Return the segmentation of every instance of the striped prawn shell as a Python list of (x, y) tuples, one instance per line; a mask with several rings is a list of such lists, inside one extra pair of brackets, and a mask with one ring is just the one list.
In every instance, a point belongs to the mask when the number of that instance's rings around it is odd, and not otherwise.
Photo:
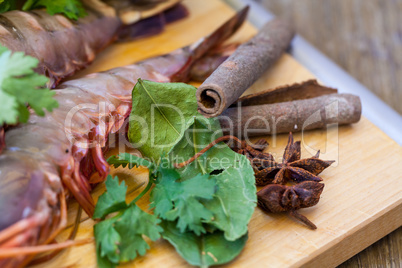
[(12, 11), (0, 14), (0, 43), (13, 51), (22, 51), (29, 55), (38, 59), (39, 63), (36, 71), (49, 77), (50, 78), (49, 87), (54, 87), (60, 80), (73, 74), (78, 70), (83, 68), (94, 60), (96, 53), (112, 42), (121, 23), (118, 17), (106, 15), (98, 10), (86, 8), (88, 15), (75, 21), (69, 19), (62, 15), (49, 15), (45, 10), (36, 10), (28, 12), (18, 11)]
[[(131, 92), (138, 78), (161, 82), (171, 82), (170, 76), (183, 66), (188, 61), (188, 50), (179, 50), (174, 54), (156, 58), (134, 65), (112, 69), (106, 72), (92, 74), (82, 78), (61, 83), (55, 90), (55, 97), (59, 102), (59, 108), (43, 117), (32, 114), (28, 123), (16, 126), (6, 132), (6, 146), (0, 157), (0, 215), (5, 215), (0, 218), (0, 249), (20, 245), (31, 246), (49, 243), (49, 236), (61, 230), (65, 224), (62, 214), (66, 215), (65, 196), (66, 190), (75, 197), (89, 215), (93, 213), (94, 204), (89, 193), (92, 187), (89, 183), (89, 178), (82, 171), (82, 166), (94, 167), (93, 172), (101, 172), (96, 165), (100, 162), (105, 174), (109, 172), (107, 163), (101, 164), (104, 160), (101, 148), (105, 145), (103, 142), (111, 131), (118, 131), (131, 109)], [(0, 267), (12, 267), (30, 259), (26, 256), (0, 260)], [(7, 235), (7, 230), (13, 229), (22, 224), (30, 226), (19, 231), (18, 235), (2, 240), (2, 236)], [(101, 129), (103, 119), (107, 127)], [(90, 136), (96, 132), (98, 137)], [(106, 107), (103, 114), (102, 107)], [(89, 144), (95, 139), (94, 144)]]

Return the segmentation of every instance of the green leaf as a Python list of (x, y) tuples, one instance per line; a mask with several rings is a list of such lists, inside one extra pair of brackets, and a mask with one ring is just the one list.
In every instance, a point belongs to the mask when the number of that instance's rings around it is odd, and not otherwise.
[(45, 116), (44, 109), (50, 111), (58, 107), (58, 103), (53, 97), (56, 92), (43, 88), (49, 79), (44, 76), (36, 73), (32, 70), (38, 66), (38, 60), (30, 56), (26, 56), (21, 52), (12, 53), (6, 48), (0, 45), (0, 125), (5, 123), (10, 124), (14, 124), (18, 122), (26, 122), (29, 117), (29, 112), (26, 107), (27, 103), (39, 116)]
[(0, 13), (3, 13), (8, 11), (15, 10), (16, 8), (16, 0), (1, 0), (0, 3)]
[[(178, 183), (176, 182), (180, 177), (176, 170), (172, 169), (165, 169), (160, 175), (159, 173), (157, 179), (159, 183), (154, 187), (150, 194), (150, 203), (151, 201), (150, 207), (155, 209), (153, 214), (164, 217), (167, 212), (173, 209), (173, 204), (171, 199), (172, 191), (175, 191), (176, 186)], [(160, 184), (161, 180), (163, 184)], [(168, 188), (172, 187), (173, 189)]]
[(34, 88), (39, 88), (46, 84), (49, 79), (44, 76), (40, 75), (36, 73), (32, 73), (32, 74), (22, 77), (15, 79), (4, 79), (2, 86), (6, 92), (15, 96), (18, 96), (18, 102), (21, 104), (29, 103), (30, 107), (34, 110), (37, 115), (44, 116), (45, 114), (43, 108), (48, 106), (48, 111), (58, 107), (57, 103), (52, 99), (56, 92), (46, 89), (42, 89), (38, 90)]
[(24, 105), (19, 104), (18, 107), (18, 118), (20, 123), (26, 123), (28, 120), (30, 116), (30, 113), (27, 107)]
[(248, 238), (247, 233), (243, 236), (235, 241), (227, 241), (221, 231), (215, 231), (214, 233), (202, 234), (199, 237), (192, 232), (187, 232), (183, 233), (176, 227), (174, 222), (163, 221), (161, 225), (164, 230), (162, 237), (170, 242), (175, 248), (178, 253), (188, 262), (193, 265), (205, 267), (227, 263), (234, 259), (243, 249)]
[(3, 52), (2, 57), (3, 58), (7, 59), (7, 66), (2, 66), (2, 77), (21, 76), (30, 74), (34, 73), (33, 68), (34, 68), (38, 65), (39, 61), (39, 60), (30, 56), (24, 56), (26, 55), (22, 52), (18, 52), (10, 53), (12, 52), (7, 50)]
[[(16, 97), (12, 95), (10, 95), (1, 90), (0, 91), (0, 126), (4, 124), (5, 123), (11, 124), (15, 124), (18, 122), (18, 118), (19, 114), (24, 110), (20, 110), (20, 106)], [(21, 113), (24, 115), (24, 119), (26, 119), (26, 113)]]
[(203, 226), (203, 222), (211, 220), (213, 216), (211, 212), (205, 208), (201, 201), (205, 200), (212, 199), (214, 193), (216, 188), (216, 183), (215, 179), (209, 179), (209, 175), (203, 175), (199, 174), (192, 178), (185, 181), (179, 182), (176, 180), (180, 178), (178, 173), (173, 169), (160, 168), (156, 186), (151, 193), (151, 207), (156, 209), (154, 213), (164, 219), (172, 221), (177, 219), (177, 227), (183, 232), (187, 229), (193, 231), (198, 235), (205, 232), (205, 228)]
[(224, 232), (225, 238), (230, 241), (236, 240), (240, 237), (247, 233), (247, 227), (255, 208), (257, 200), (256, 197), (256, 189), (255, 185), (254, 172), (248, 159), (242, 155), (238, 164), (234, 167), (229, 167), (221, 173), (213, 177), (217, 180), (218, 189), (214, 199), (203, 202), (206, 208), (214, 214), (214, 221), (208, 222)]
[[(169, 153), (169, 157), (173, 163), (180, 163), (189, 159), (204, 148), (213, 141), (222, 136), (222, 134), (219, 123), (216, 119), (207, 119), (201, 116), (198, 116), (193, 118), (191, 126), (186, 131), (183, 137), (172, 149)], [(223, 170), (236, 164), (238, 160), (237, 155), (239, 155), (235, 153), (223, 142), (216, 145), (194, 161), (185, 167), (180, 169), (179, 172), (183, 180), (191, 177), (197, 173), (207, 174), (217, 170)]]
[(137, 167), (142, 166), (147, 168), (153, 171), (155, 168), (154, 164), (143, 158), (127, 153), (121, 153), (120, 155), (116, 156), (112, 156), (107, 159), (107, 162), (117, 168), (117, 167), (121, 166), (126, 167), (128, 166), (131, 170), (133, 167)]
[[(220, 143), (209, 150), (195, 161), (187, 166), (179, 170), (182, 179), (188, 179), (192, 174), (217, 172), (220, 174), (211, 176), (217, 180), (218, 189), (212, 200), (203, 200), (202, 202), (209, 211), (213, 212), (214, 220), (207, 222), (223, 231), (227, 240), (233, 241), (244, 235), (247, 231), (247, 227), (257, 202), (254, 172), (249, 161), (246, 157), (233, 152), (226, 144)], [(190, 158), (215, 139), (220, 136), (219, 129), (213, 121), (196, 117), (194, 123), (188, 130), (185, 135), (169, 154), (172, 161), (181, 162)]]
[(119, 181), (117, 177), (113, 179), (111, 175), (108, 175), (105, 183), (106, 185), (106, 192), (100, 196), (96, 205), (93, 217), (95, 219), (99, 218), (103, 218), (109, 214), (118, 211), (127, 207), (125, 200), (127, 189), (127, 185), (126, 187), (124, 180), (119, 186)]
[(97, 267), (102, 268), (112, 268), (116, 267), (116, 264), (113, 263), (108, 260), (107, 257), (101, 257), (99, 253), (97, 252), (96, 251), (97, 261)]
[(126, 210), (124, 212), (120, 219), (116, 223), (115, 227), (118, 233), (122, 236), (124, 236), (124, 238), (119, 246), (120, 252), (120, 261), (124, 262), (132, 260), (136, 258), (137, 254), (144, 255), (149, 246), (145, 241), (142, 236), (143, 235), (148, 236), (153, 242), (160, 238), (160, 233), (164, 230), (157, 224), (161, 221), (155, 216), (147, 213), (143, 211), (137, 206), (133, 204)]
[(133, 90), (132, 96), (133, 102), (128, 135), (130, 142), (140, 149), (144, 156), (149, 158), (154, 161), (157, 162), (161, 155), (168, 152), (182, 137), (188, 126), (192, 124), (191, 118), (198, 114), (195, 94), (196, 88), (190, 85), (182, 83), (159, 83), (139, 79)]
[(105, 267), (107, 267), (107, 265), (112, 263), (116, 264), (120, 261), (118, 245), (120, 244), (122, 238), (119, 233), (115, 230), (114, 225), (117, 220), (113, 218), (97, 223), (94, 227), (94, 234), (96, 242), (96, 248), (98, 260), (100, 259)]
[(69, 18), (76, 20), (80, 17), (84, 17), (87, 13), (83, 7), (81, 1), (77, 0), (56, 0), (58, 1), (52, 0), (28, 0), (24, 5), (22, 9), (25, 11), (36, 9), (44, 7), (49, 14), (52, 15), (59, 13), (63, 14)]
[(154, 241), (160, 238), (160, 233), (164, 230), (157, 224), (161, 221), (155, 216), (142, 211), (136, 204), (132, 204), (121, 213), (114, 217), (97, 223), (94, 227), (94, 233), (96, 242), (96, 246), (98, 265), (101, 267), (113, 267), (121, 262), (126, 262), (134, 259), (138, 255), (144, 255), (149, 247), (142, 235), (148, 236), (153, 241)]

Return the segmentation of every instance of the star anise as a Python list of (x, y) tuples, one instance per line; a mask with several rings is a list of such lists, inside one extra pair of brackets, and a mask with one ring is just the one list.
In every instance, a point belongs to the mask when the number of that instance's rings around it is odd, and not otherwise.
[(301, 152), (300, 141), (294, 142), (292, 133), (290, 133), (287, 145), (283, 157), (282, 163), (278, 163), (272, 159), (267, 159), (256, 157), (252, 158), (252, 164), (255, 169), (256, 184), (261, 186), (273, 183), (276, 184), (286, 184), (290, 179), (296, 182), (311, 181), (323, 181), (318, 175), (326, 168), (331, 165), (334, 161), (325, 161), (318, 158), (320, 152), (318, 151), (316, 155), (310, 158), (305, 159), (301, 159)]
[(243, 140), (240, 145), (236, 142), (235, 144), (231, 146), (232, 150), (233, 150), (238, 153), (246, 156), (252, 163), (253, 159), (268, 160), (274, 161), (274, 157), (271, 154), (262, 152), (268, 147), (268, 143), (265, 139), (261, 139), (256, 142), (257, 143), (251, 144), (247, 144), (247, 142)]
[(324, 184), (312, 181), (307, 181), (292, 186), (272, 184), (266, 186), (257, 193), (259, 207), (265, 211), (274, 213), (281, 212), (289, 212), (290, 216), (291, 216), (304, 223), (312, 229), (317, 229), (316, 225), (307, 218), (298, 212), (299, 209), (315, 206), (319, 202), (320, 196), (324, 188)]
[[(264, 210), (268, 212), (288, 212), (293, 217), (304, 223), (312, 229), (316, 229), (315, 224), (299, 213), (297, 209), (310, 207), (317, 204), (325, 184), (319, 183), (322, 179), (316, 176), (335, 161), (326, 161), (319, 159), (319, 151), (315, 156), (305, 159), (301, 159), (301, 152), (300, 141), (294, 142), (292, 134), (290, 132), (288, 143), (285, 150), (282, 163), (277, 163), (271, 154), (262, 152), (267, 148), (268, 144), (265, 140), (260, 140), (256, 143), (252, 145), (240, 140), (236, 137), (228, 135), (220, 137), (208, 145), (188, 160), (174, 165), (177, 168), (182, 168), (189, 164), (202, 155), (213, 146), (223, 141), (230, 141), (235, 143), (231, 145), (232, 150), (244, 155), (250, 160), (255, 172), (256, 185), (267, 185), (257, 193), (258, 199), (258, 205)], [(284, 184), (291, 179), (299, 183), (293, 186), (279, 185), (277, 184)]]

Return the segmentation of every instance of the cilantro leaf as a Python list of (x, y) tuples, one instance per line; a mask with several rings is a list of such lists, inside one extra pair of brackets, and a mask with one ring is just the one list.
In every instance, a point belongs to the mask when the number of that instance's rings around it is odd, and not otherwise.
[[(172, 193), (171, 190), (175, 190), (175, 185), (176, 187), (175, 181), (180, 178), (178, 173), (173, 169), (167, 169), (162, 172), (158, 177), (159, 183), (155, 186), (150, 195), (150, 199), (151, 203), (150, 207), (155, 208), (154, 212), (156, 215), (160, 215), (164, 216), (167, 212), (173, 209), (173, 204), (171, 198)], [(162, 179), (164, 183), (160, 183)], [(168, 186), (173, 186), (172, 189)]]
[(16, 1), (14, 0), (0, 0), (0, 13), (3, 13), (8, 11), (15, 10), (16, 8)]
[(94, 234), (96, 241), (96, 249), (98, 257), (104, 259), (103, 262), (109, 261), (112, 263), (118, 263), (120, 259), (118, 246), (120, 243), (122, 238), (121, 237), (114, 227), (114, 225), (117, 219), (113, 218), (97, 223), (94, 227)]
[(155, 216), (142, 211), (139, 207), (134, 204), (132, 204), (129, 208), (125, 210), (123, 214), (116, 223), (115, 227), (119, 234), (123, 235), (125, 239), (123, 239), (119, 247), (121, 256), (120, 255), (120, 260), (124, 262), (126, 261), (133, 260), (137, 256), (137, 252), (140, 255), (144, 255), (149, 246), (145, 241), (142, 236), (143, 235), (148, 236), (153, 242), (160, 238), (160, 233), (164, 230), (158, 225), (161, 221)]
[(96, 205), (93, 217), (94, 219), (99, 218), (103, 218), (109, 214), (118, 211), (127, 207), (125, 200), (127, 189), (127, 185), (126, 187), (124, 180), (119, 186), (119, 181), (117, 177), (114, 178), (109, 174), (105, 182), (107, 191), (99, 197), (98, 201)]
[(142, 235), (148, 236), (153, 242), (160, 238), (160, 233), (164, 230), (158, 225), (161, 221), (155, 216), (142, 211), (139, 207), (134, 204), (132, 204), (121, 213), (114, 217), (97, 223), (94, 227), (94, 232), (96, 243), (96, 248), (99, 266), (109, 267), (113, 267), (121, 262), (126, 262), (132, 260), (138, 256), (136, 255), (144, 255), (149, 247)]
[(76, 20), (80, 17), (84, 17), (87, 14), (80, 0), (56, 0), (58, 1), (52, 0), (28, 0), (24, 5), (22, 9), (26, 11), (34, 9), (42, 8), (44, 7), (49, 14), (52, 15), (59, 13), (63, 14), (69, 18)]
[(177, 220), (177, 227), (183, 232), (187, 229), (192, 231), (196, 234), (205, 233), (205, 229), (203, 226), (203, 222), (212, 220), (213, 215), (200, 201), (205, 200), (212, 199), (216, 189), (216, 179), (209, 179), (209, 174), (203, 175), (199, 174), (192, 178), (185, 181), (179, 182), (176, 180), (181, 176), (173, 169), (160, 168), (157, 184), (151, 193), (151, 207), (155, 209), (155, 214), (164, 219), (171, 221)]
[(155, 168), (154, 164), (145, 159), (138, 157), (138, 156), (127, 153), (121, 153), (121, 154), (116, 157), (117, 156), (112, 156), (107, 159), (107, 162), (115, 167), (123, 166), (124, 167), (128, 166), (130, 168), (142, 166), (146, 167), (151, 170), (152, 172)]
[(103, 218), (111, 213), (119, 211), (117, 215), (113, 217), (97, 223), (94, 227), (94, 234), (96, 242), (97, 262), (100, 267), (114, 267), (121, 262), (125, 262), (133, 259), (138, 255), (144, 255), (149, 246), (144, 240), (143, 235), (147, 236), (154, 241), (158, 239), (163, 229), (158, 226), (160, 220), (155, 216), (147, 213), (143, 211), (133, 202), (128, 206), (125, 201), (126, 197), (127, 187), (123, 181), (120, 185), (117, 177), (113, 178), (109, 175), (106, 181), (106, 192), (100, 196), (95, 208), (94, 218)]
[(58, 103), (53, 97), (56, 92), (43, 88), (48, 80), (45, 76), (40, 75), (33, 70), (37, 66), (39, 61), (35, 58), (26, 55), (22, 52), (17, 52), (13, 53), (6, 48), (0, 45), (0, 125), (5, 123), (10, 124), (15, 124), (18, 122), (26, 122), (29, 117), (29, 111), (26, 105), (29, 104), (34, 111), (40, 116), (44, 116), (44, 109), (50, 111), (58, 107)]

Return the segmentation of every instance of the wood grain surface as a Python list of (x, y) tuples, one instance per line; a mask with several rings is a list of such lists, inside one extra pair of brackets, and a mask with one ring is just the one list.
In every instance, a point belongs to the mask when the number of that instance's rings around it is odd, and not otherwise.
[[(307, 157), (315, 154), (321, 148), (321, 158), (328, 160), (333, 159), (337, 162), (322, 173), (325, 185), (320, 203), (315, 207), (304, 209), (303, 213), (319, 227), (316, 231), (312, 231), (284, 214), (267, 214), (257, 208), (249, 225), (249, 239), (243, 252), (228, 267), (333, 267), (341, 263), (395, 229), (402, 224), (402, 186), (400, 182), (402, 170), (402, 148), (366, 119), (362, 118), (360, 122), (354, 125), (337, 127), (295, 134), (295, 140), (302, 140), (302, 156)], [(169, 25), (167, 31), (157, 36), (129, 43), (112, 45), (100, 55), (91, 67), (77, 76), (127, 64), (167, 52), (195, 41), (215, 28), (233, 14), (233, 10), (218, 0), (201, 1), (195, 0), (185, 0), (192, 14), (188, 19)], [(248, 93), (285, 84), (303, 81), (314, 77), (311, 73), (288, 55), (284, 55), (271, 70), (267, 72), (249, 89)], [(123, 267), (190, 267), (167, 242), (160, 239), (150, 243), (151, 248), (148, 253)], [(67, 249), (47, 263), (35, 267), (96, 267), (96, 261), (94, 243), (83, 246)], [(112, 171), (112, 175), (118, 175), (120, 179), (125, 179), (129, 187), (129, 200), (134, 198), (145, 186), (149, 174), (145, 168), (138, 168), (130, 170), (119, 168)], [(280, 135), (267, 138), (270, 144), (269, 150), (279, 161), (287, 141), (287, 135)], [(76, 239), (92, 237), (94, 221), (83, 214)], [(69, 205), (69, 226), (58, 236), (57, 241), (63, 241), (70, 233), (78, 205), (73, 201)], [(245, 41), (257, 32), (247, 23), (233, 39)], [(95, 199), (104, 191), (104, 184), (99, 184), (92, 193)], [(148, 210), (148, 195), (137, 203), (142, 209)]]
[[(317, 48), (324, 53), (402, 115), (402, 0), (396, 0), (296, 0), (257, 0), (276, 15), (289, 18), (299, 33)], [(366, 249), (341, 265), (340, 268), (359, 267), (402, 267), (402, 227)]]

